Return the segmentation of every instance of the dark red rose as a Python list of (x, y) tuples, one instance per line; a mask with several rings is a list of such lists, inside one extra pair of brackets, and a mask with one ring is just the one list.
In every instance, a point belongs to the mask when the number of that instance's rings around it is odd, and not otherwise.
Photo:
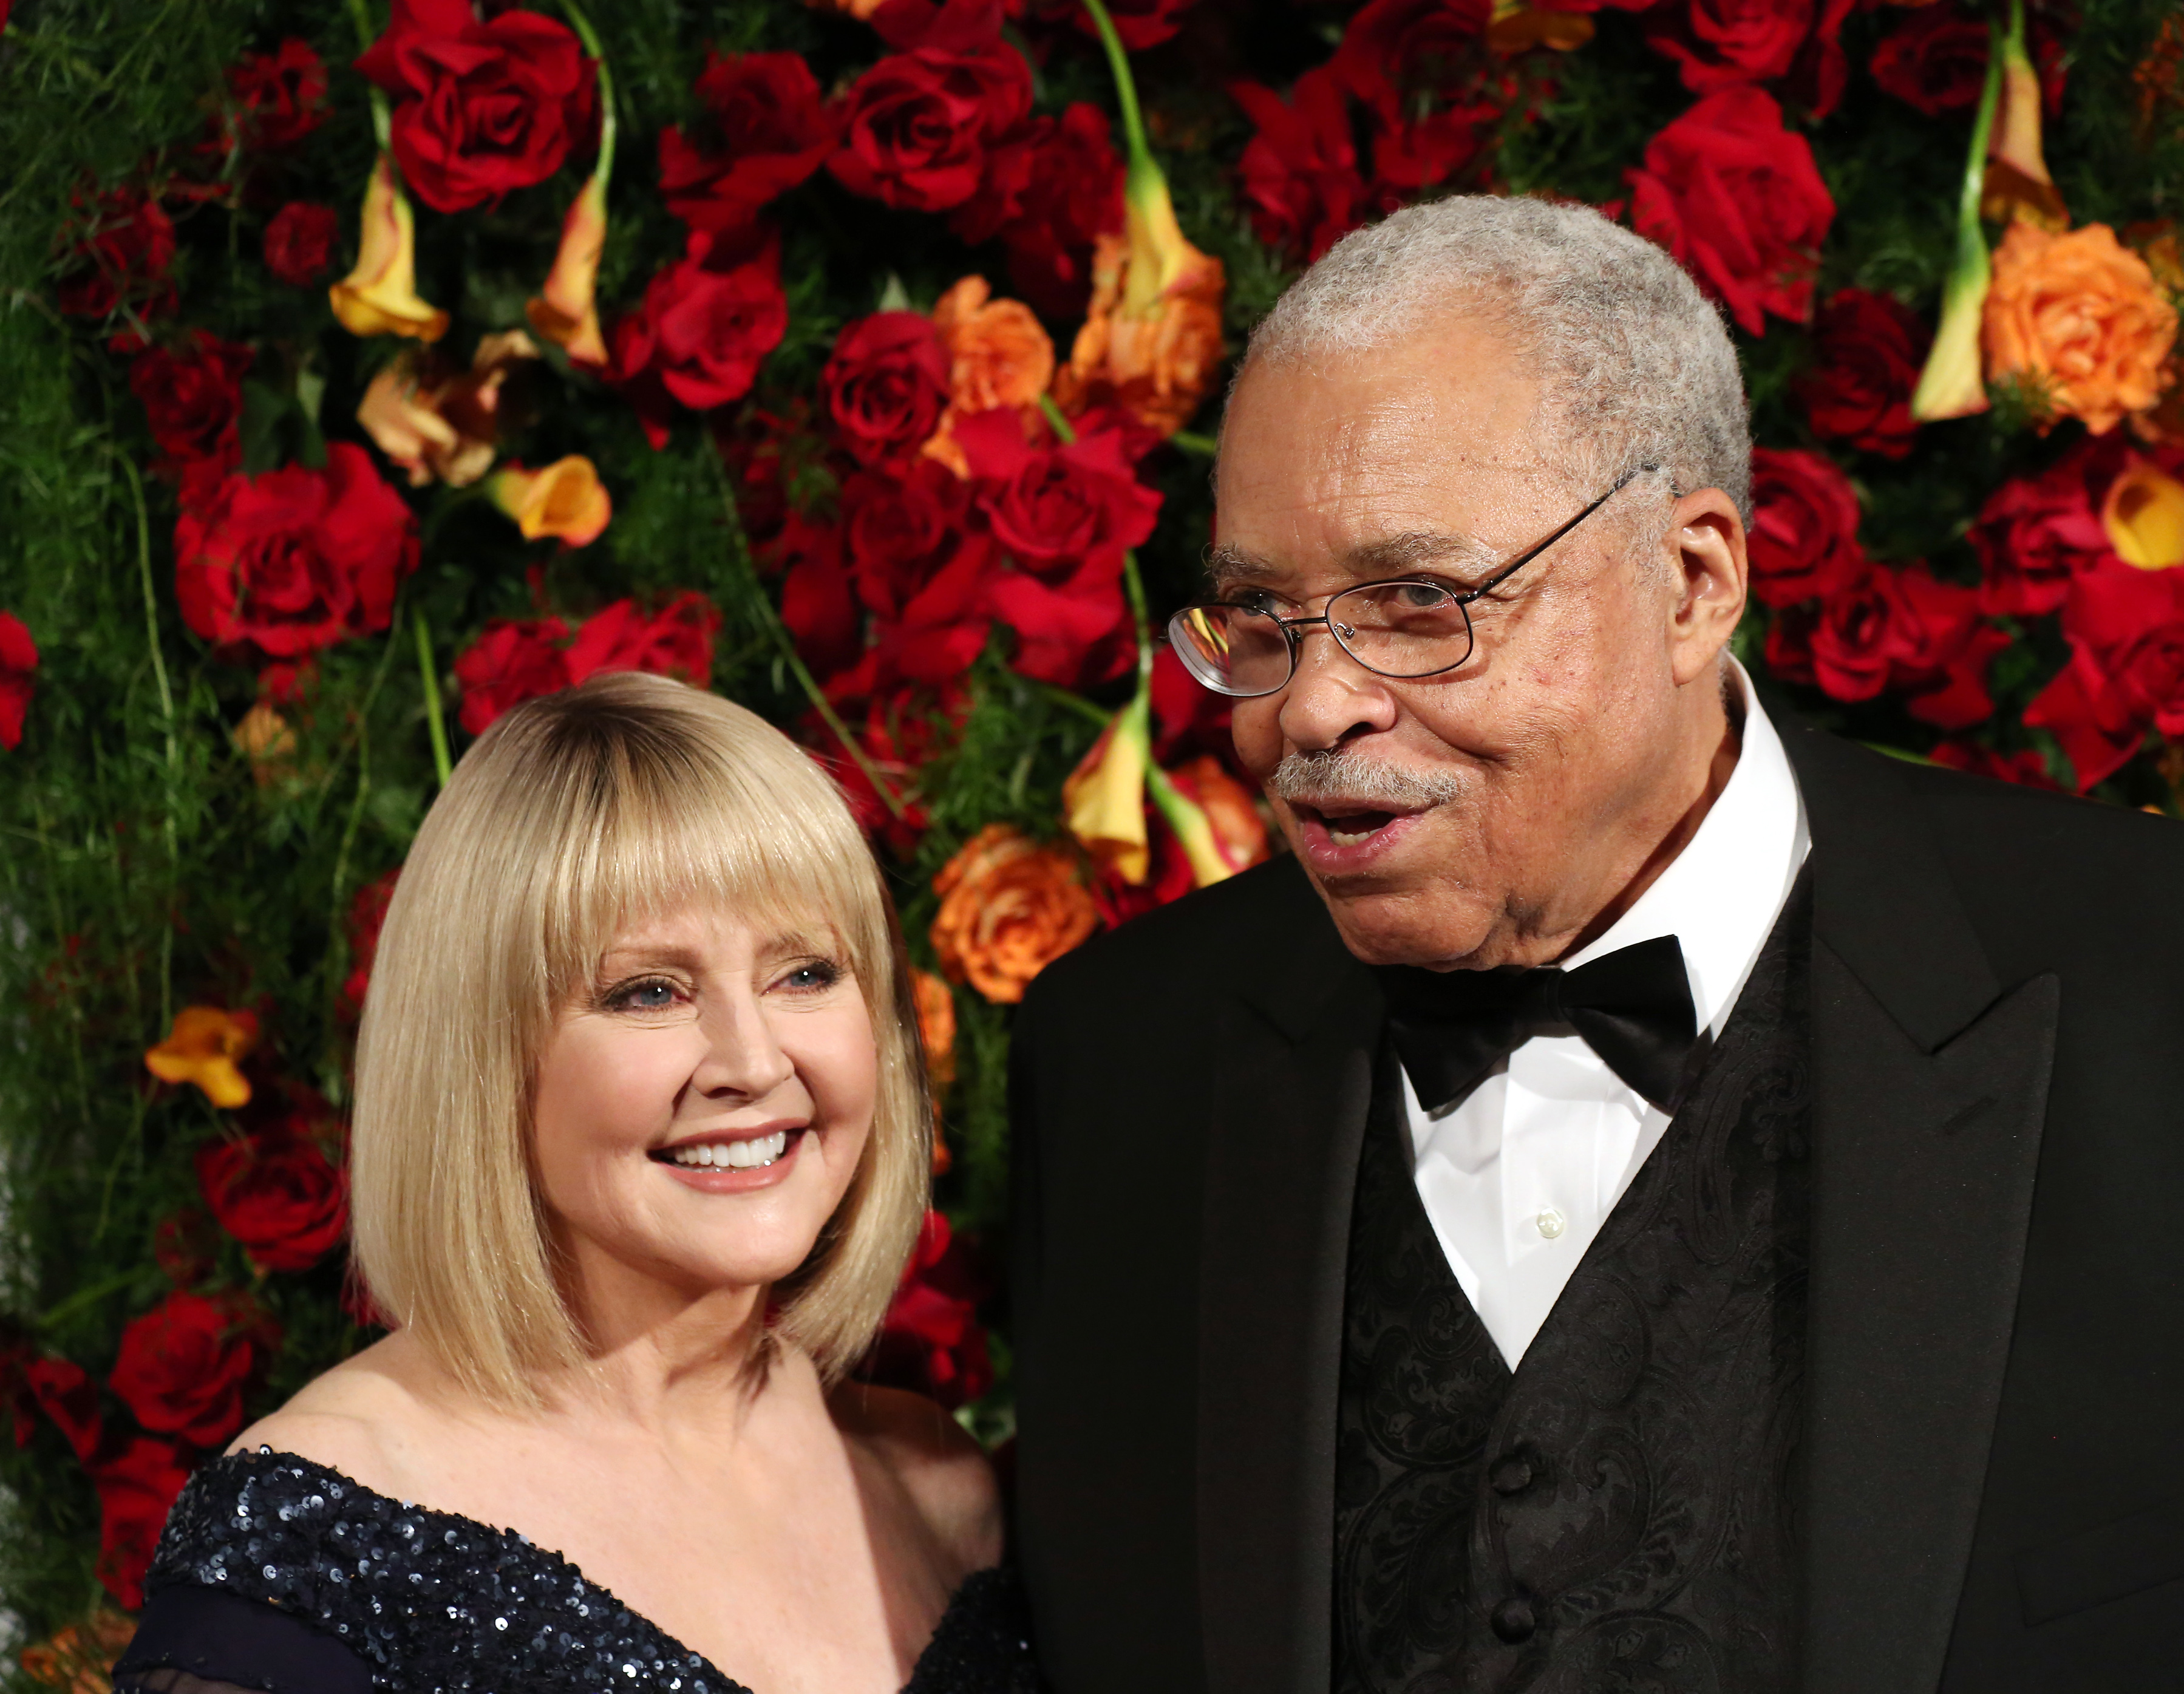
[(156, 1224), (153, 1235), (153, 1260), (176, 1286), (193, 1289), (214, 1275), (220, 1244), (219, 1229), (211, 1216), (201, 1207), (192, 1204), (168, 1215)]
[(2025, 711), (2025, 723), (2051, 729), (2072, 761), (2080, 792), (2089, 790), (2126, 762), (2142, 747), (2149, 725), (2168, 738), (2184, 737), (2184, 571), (2142, 571), (2116, 562), (2080, 572), (2070, 582), (2062, 627), (2071, 645), (2071, 658)]
[(1832, 297), (1816, 314), (1812, 367), (1798, 380), (1797, 389), (1814, 433), (1896, 459), (1908, 454), (1918, 426), (1908, 408), (1932, 339), (1924, 320), (1891, 296), (1847, 287)]
[(1832, 460), (1810, 451), (1758, 449), (1752, 452), (1752, 498), (1754, 514), (1749, 538), (1752, 594), (1766, 605), (1780, 607), (1830, 595), (1850, 582), (1864, 569), (1864, 557), (1857, 536), (1862, 511), (1849, 479)]
[(2024, 786), (2059, 792), (2062, 787), (2050, 775), (2045, 758), (2036, 749), (2027, 748), (2004, 754), (1983, 744), (1953, 738), (1932, 748), (1930, 756), (1936, 765)]
[(863, 465), (907, 466), (932, 433), (950, 400), (950, 358), (937, 331), (927, 318), (912, 312), (892, 310), (851, 321), (839, 333), (822, 379), (840, 443)]
[(1814, 23), (1814, 0), (1670, 0), (1645, 14), (1647, 39), (1654, 48), (1676, 61), (1685, 87), (1701, 95), (1741, 83), (1771, 81), (1788, 72)]
[(1240, 168), (1244, 195), (1255, 231), (1262, 242), (1296, 259), (1314, 262), (1346, 234), (1365, 221), (1368, 203), (1367, 188), (1359, 170), (1345, 83), (1332, 67), (1320, 67), (1299, 76), (1287, 104), (1261, 84), (1232, 81), (1228, 90), (1257, 127), (1241, 155)]
[(1098, 237), (1124, 229), (1123, 164), (1113, 145), (1106, 114), (1089, 103), (1076, 102), (1056, 119), (1034, 119), (1030, 137), (1028, 181), (1019, 198), (1017, 215), (997, 232), (1007, 254), (1011, 290), (1045, 317), (1064, 320), (1082, 317), (1089, 299), (1094, 246)]
[(1921, 565), (1897, 570), (1872, 564), (1814, 609), (1795, 609), (1779, 615), (1769, 632), (1766, 655), (1769, 668), (1789, 681), (1814, 683), (1832, 698), (1847, 701), (1869, 699), (1892, 688), (1907, 694), (1906, 709), (1920, 720), (1946, 729), (1964, 729), (1992, 714), (1984, 680), (1986, 666), (2010, 638), (1980, 619), (1977, 591), (1936, 580)]
[(987, 602), (994, 557), (990, 537), (973, 529), (969, 485), (933, 460), (921, 460), (900, 482), (868, 472), (858, 472), (843, 485), (841, 532), (846, 560), (857, 594), (874, 618), (874, 642), (866, 658), (872, 673), (853, 685), (859, 694), (885, 691), (903, 682), (939, 686), (965, 672), (984, 647), (992, 624)]
[[(1179, 15), (1190, 8), (1196, 0), (1117, 0), (1108, 8), (1117, 34), (1125, 47), (1134, 53), (1171, 40), (1179, 27)], [(1079, 4), (1067, 8), (1078, 29), (1086, 36), (1096, 37), (1097, 32), (1088, 11)]]
[(1780, 105), (1758, 88), (1737, 85), (1708, 95), (1652, 137), (1641, 169), (1625, 172), (1633, 192), (1632, 227), (1668, 249), (1750, 334), (1761, 334), (1768, 312), (1801, 323), (1808, 314), (1819, 251), (1833, 219), (1835, 207), (1804, 138), (1785, 129)]
[(714, 443), (733, 476), (739, 522), (755, 556), (762, 561), (768, 545), (778, 533), (790, 510), (789, 487), (800, 465), (822, 459), (827, 450), (811, 425), (811, 400), (800, 394), (791, 398), (781, 415), (749, 405), (715, 423)]
[(1817, 120), (1830, 116), (1838, 105), (1848, 80), (1848, 61), (1840, 41), (1841, 29), (1856, 0), (1817, 0), (1815, 21), (1781, 86), (1788, 98)]
[(39, 652), (27, 627), (14, 614), (0, 610), (0, 749), (13, 750), (20, 745), (28, 709), (35, 691), (34, 676), (40, 661)]
[(151, 431), (169, 470), (180, 470), (202, 461), (215, 461), (224, 472), (239, 462), (239, 426), (242, 407), (241, 382), (254, 355), (251, 347), (223, 343), (199, 329), (181, 348), (152, 347), (131, 361), (130, 387), (145, 410)]
[(1036, 447), (1024, 442), (1020, 421), (1011, 410), (1002, 409), (964, 418), (955, 429), (976, 484), (977, 503), (986, 514), (995, 540), (1021, 569), (1054, 585), (1072, 577), (1088, 563), (1119, 570), (1123, 552), (1141, 543), (1154, 528), (1162, 497), (1138, 482), (1117, 432), (1086, 430), (1065, 446)]
[(845, 187), (890, 205), (921, 211), (946, 211), (962, 205), (978, 192), (987, 176), (989, 148), (1017, 131), (1030, 114), (1031, 83), (1028, 65), (1014, 48), (998, 45), (966, 53), (924, 48), (884, 58), (848, 90), (837, 109), (842, 140), (828, 166)]
[(1403, 103), (1391, 86), (1384, 84), (1376, 88), (1357, 91), (1374, 116), (1370, 128), (1372, 175), (1368, 202), (1373, 213), (1385, 215), (1470, 165), (1489, 141), (1497, 114), (1490, 106), (1454, 107), (1412, 120), (1402, 117)]
[(980, 1398), (994, 1384), (985, 1334), (977, 1318), (977, 1305), (988, 1286), (941, 1213), (928, 1211), (916, 1248), (886, 1317), (872, 1359), (863, 1373), (871, 1379), (922, 1393), (949, 1409)]
[(1494, 9), (1490, 0), (1371, 0), (1349, 20), (1336, 56), (1338, 64), (1360, 64), (1391, 84), (1452, 94), (1476, 81), (1485, 64), (1485, 36)]
[(1015, 638), (1014, 668), (1022, 674), (1065, 688), (1081, 688), (1113, 679), (1132, 663), (1134, 646), (1130, 616), (1117, 571), (1095, 562), (1081, 567), (1075, 574), (1056, 583), (1016, 571), (995, 577), (989, 592), (994, 616)]
[(167, 1517), (188, 1477), (188, 1470), (174, 1443), (140, 1436), (133, 1439), (121, 1451), (90, 1468), (101, 1502), (101, 1551), (96, 1570), (100, 1581), (124, 1611), (141, 1611), (144, 1601), (143, 1583)]
[(332, 443), (325, 471), (291, 466), (253, 477), (229, 475), (200, 505), (186, 501), (176, 532), (177, 595), (185, 622), (198, 634), (217, 644), (250, 640), (271, 656), (293, 656), (387, 627), (398, 584), (417, 564), (419, 541), (411, 510), (379, 474), (364, 449), (348, 442)]
[(1124, 881), (1111, 864), (1100, 864), (1087, 887), (1103, 925), (1112, 928), (1184, 896), (1196, 886), (1195, 874), (1187, 855), (1163, 817), (1156, 814), (1149, 820), (1148, 839), (1149, 867), (1144, 882), (1133, 883)]
[(36, 1405), (56, 1424), (80, 1461), (89, 1464), (102, 1444), (103, 1429), (98, 1387), (81, 1366), (62, 1357), (34, 1358), (24, 1368), (24, 1381)]
[(344, 1173), (326, 1158), (312, 1119), (298, 1112), (243, 1137), (215, 1139), (199, 1148), (194, 1161), (202, 1195), (222, 1228), (243, 1246), (254, 1264), (263, 1271), (298, 1272), (310, 1268), (341, 1242), (347, 1230), (347, 1184)]
[(175, 1289), (157, 1307), (125, 1326), (109, 1385), (145, 1429), (201, 1448), (217, 1448), (231, 1439), (244, 1423), (243, 1398), (278, 1330), (248, 1296), (235, 1295), (216, 1300)]
[(1021, 15), (1023, 0), (883, 0), (866, 20), (883, 42), (900, 51), (926, 47), (959, 51), (985, 47), (1000, 40), (1005, 18)]
[(1230, 731), (1232, 700), (1195, 682), (1169, 645), (1163, 644), (1156, 649), (1150, 684), (1154, 757), (1164, 767), (1172, 768), (1195, 755), (1209, 754), (1233, 764), (1234, 756)]
[(869, 704), (863, 728), (853, 731), (857, 745), (896, 797), (900, 813), (883, 800), (865, 766), (816, 712), (808, 714), (800, 728), (813, 758), (839, 786), (865, 833), (884, 843), (900, 857), (909, 858), (930, 822), (929, 811), (916, 795), (915, 775), (938, 749), (933, 714), (922, 710), (906, 710), (900, 701), (874, 700)]
[(66, 276), (56, 291), (59, 309), (70, 315), (101, 318), (125, 307), (147, 318), (171, 314), (178, 300), (169, 270), (177, 248), (173, 223), (153, 194), (142, 187), (123, 187), (77, 200)]
[(263, 248), (265, 265), (278, 281), (292, 287), (308, 287), (322, 278), (333, 266), (340, 227), (338, 213), (332, 207), (315, 203), (292, 202), (283, 206), (267, 224)]
[(781, 616), (801, 655), (816, 676), (832, 679), (856, 664), (864, 649), (863, 626), (850, 575), (841, 559), (839, 530), (794, 516), (785, 527), (778, 551), (787, 565), (783, 583)]
[(702, 689), (710, 684), (715, 640), (722, 616), (710, 601), (696, 591), (683, 591), (648, 617), (632, 599), (617, 600), (586, 621), (566, 653), (566, 660), (571, 682), (580, 683), (595, 673), (634, 670), (671, 677)]
[(565, 648), (569, 633), (566, 625), (555, 616), (531, 620), (496, 620), (488, 621), (476, 641), (456, 659), (453, 669), (462, 692), (459, 722), (472, 736), (482, 734), (503, 713), (521, 702), (560, 690), (571, 683)]
[(2107, 477), (2099, 455), (2075, 449), (2037, 476), (2013, 478), (1988, 498), (1969, 535), (1984, 568), (1984, 605), (1990, 615), (2038, 616), (2062, 607), (2075, 577), (2112, 558), (2110, 542), (2099, 512)]
[(615, 379), (625, 387), (655, 448), (666, 441), (667, 401), (696, 410), (707, 410), (741, 398), (750, 390), (767, 355), (778, 345), (788, 326), (788, 310), (778, 274), (778, 244), (769, 238), (754, 253), (747, 243), (699, 232), (690, 236), (685, 258), (653, 277), (640, 309), (619, 320), (614, 336)]
[(695, 230), (715, 232), (743, 226), (774, 198), (805, 181), (825, 160), (835, 143), (835, 129), (816, 79), (800, 55), (786, 52), (723, 55), (711, 50), (694, 88), (705, 110), (687, 138), (680, 127), (666, 126), (660, 136), (660, 188), (669, 209)]
[(445, 213), (467, 209), (552, 177), (574, 150), (590, 145), (596, 123), (595, 68), (567, 25), (532, 11), (510, 8), (482, 22), (467, 0), (394, 0), (388, 29), (357, 61), (357, 69), (394, 99), (391, 145), (405, 183), (427, 204)]
[(1875, 47), (1869, 65), (1874, 81), (1881, 88), (1930, 117), (1975, 105), (1980, 98), (1988, 55), (1987, 24), (1961, 14), (1946, 0), (1913, 9)]
[(270, 151), (292, 148), (319, 127), (330, 114), (327, 69), (312, 47), (304, 40), (289, 36), (272, 53), (253, 54), (229, 70), (231, 133), (236, 144), (255, 150)]
[(362, 1013), (380, 934), (399, 873), (398, 866), (358, 888), (352, 900), (345, 927), (352, 968), (339, 993), (338, 1008), (341, 1017), (354, 1023)]

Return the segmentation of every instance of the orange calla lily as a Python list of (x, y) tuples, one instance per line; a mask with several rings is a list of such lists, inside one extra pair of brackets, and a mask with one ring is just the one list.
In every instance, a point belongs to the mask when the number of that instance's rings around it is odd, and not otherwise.
[(1142, 884), (1150, 872), (1150, 846), (1145, 808), (1145, 788), (1150, 761), (1149, 696), (1142, 688), (1130, 703), (1115, 716), (1063, 785), (1062, 795), (1068, 828), (1089, 853), (1127, 883)]
[(2044, 161), (2042, 135), (2042, 91), (2039, 76), (2026, 50), (2022, 0), (2013, 0), (2008, 31), (2001, 42), (2002, 85), (1999, 109), (1992, 138), (1981, 198), (1981, 215), (1991, 221), (2022, 220), (2059, 233), (2069, 228), (2069, 213)]
[(356, 336), (396, 334), (432, 343), (447, 332), (449, 315), (432, 306), (415, 293), (414, 213), (395, 181), (392, 154), (382, 150), (370, 180), (363, 206), (359, 259), (353, 272), (329, 289), (332, 309), (343, 326)]
[(611, 500), (591, 460), (581, 455), (569, 455), (535, 472), (513, 463), (495, 472), (486, 486), (491, 499), (515, 521), (526, 539), (556, 537), (570, 548), (586, 546), (602, 532), (611, 517)]
[(2142, 460), (2132, 463), (2111, 485), (2101, 515), (2112, 548), (2126, 563), (2144, 570), (2168, 569), (2184, 564), (2184, 484), (2153, 465)]
[(1989, 404), (1982, 376), (1981, 337), (1993, 269), (1979, 216), (1987, 149), (2002, 84), (2003, 67), (1999, 53), (1991, 53), (1982, 93), (1975, 119), (1969, 159), (1960, 190), (1953, 258), (1943, 286), (1942, 312), (1934, 342), (1908, 406), (1913, 417), (1921, 421), (1938, 421), (1986, 410)]
[(596, 172), (569, 208), (554, 263), (539, 296), (526, 302), (526, 318), (542, 337), (562, 348), (573, 362), (603, 368), (609, 360), (595, 304), (594, 287), (606, 232), (605, 184)]
[(1507, 56), (1539, 47), (1567, 52), (1583, 47), (1594, 37), (1593, 19), (1581, 13), (1554, 10), (1523, 4), (1521, 0), (1496, 0), (1485, 36), (1489, 47)]
[(176, 1016), (169, 1037), (145, 1054), (146, 1068), (164, 1082), (196, 1084), (213, 1106), (231, 1110), (246, 1105), (252, 1097), (252, 1088), (239, 1069), (239, 1062), (257, 1046), (260, 1033), (258, 1017), (252, 1012), (198, 1006), (185, 1008)]

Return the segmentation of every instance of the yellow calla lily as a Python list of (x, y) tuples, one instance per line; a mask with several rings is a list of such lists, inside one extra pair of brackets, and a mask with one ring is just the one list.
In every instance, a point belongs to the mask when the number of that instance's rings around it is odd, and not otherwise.
[(363, 204), (359, 259), (353, 272), (329, 290), (333, 311), (344, 327), (358, 337), (394, 333), (430, 343), (437, 341), (449, 327), (449, 315), (425, 303), (415, 293), (414, 213), (396, 182), (392, 153), (382, 150), (370, 180)]
[(602, 532), (611, 517), (611, 500), (592, 462), (582, 455), (570, 455), (538, 471), (527, 471), (519, 464), (510, 464), (493, 474), (486, 485), (488, 494), (499, 509), (515, 520), (526, 539), (555, 537), (571, 548), (587, 545)]
[(248, 1104), (253, 1095), (250, 1084), (240, 1072), (238, 1062), (256, 1047), (259, 1036), (259, 1019), (250, 1011), (231, 1011), (218, 1007), (192, 1006), (176, 1014), (169, 1037), (145, 1054), (146, 1068), (164, 1082), (198, 1085), (213, 1106), (231, 1110)]
[(2130, 465), (2113, 483), (2103, 506), (2102, 519), (2112, 548), (2126, 564), (2145, 570), (2169, 569), (2184, 563), (2184, 484), (2150, 463), (2137, 461)]
[(1143, 884), (1150, 872), (1150, 846), (1145, 796), (1150, 757), (1150, 698), (1142, 688), (1128, 705), (1117, 713), (1064, 783), (1062, 793), (1067, 823), (1073, 835), (1094, 857), (1128, 883)]

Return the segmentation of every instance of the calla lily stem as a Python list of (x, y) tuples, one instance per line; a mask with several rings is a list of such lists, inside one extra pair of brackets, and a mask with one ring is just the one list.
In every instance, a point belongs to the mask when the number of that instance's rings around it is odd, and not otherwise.
[(452, 763), (431, 632), (423, 609), (420, 606), (415, 611), (414, 627), (431, 744), (438, 783), (443, 788), (452, 777)]
[(1098, 31), (1111, 66), (1133, 176), (1137, 175), (1140, 165), (1151, 166), (1150, 151), (1126, 50), (1102, 0), (1082, 0)]

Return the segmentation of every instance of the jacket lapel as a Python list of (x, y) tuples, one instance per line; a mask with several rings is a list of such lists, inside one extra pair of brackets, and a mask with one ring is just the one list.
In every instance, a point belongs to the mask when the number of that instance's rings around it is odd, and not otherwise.
[(1243, 999), (1223, 1011), (1213, 1033), (1218, 1101), (1208, 1145), (1200, 1300), (1197, 1475), (1201, 1588), (1210, 1694), (1323, 1694), (1329, 1679), (1335, 1403), (1350, 1207), (1384, 1009), (1376, 981), (1345, 947), (1301, 870), (1266, 915), (1267, 955), (1242, 973)]
[(1806, 1694), (1930, 1694), (1938, 1684), (1963, 1585), (2008, 1356), (2046, 1106), (2060, 992), (2052, 974), (2008, 986), (1997, 980), (1922, 818), (1914, 788), (1873, 755), (1818, 733), (1792, 728), (1785, 737), (1807, 805), (1814, 843), (1814, 1177), (1804, 1440), (1806, 1579), (1804, 1645)]

